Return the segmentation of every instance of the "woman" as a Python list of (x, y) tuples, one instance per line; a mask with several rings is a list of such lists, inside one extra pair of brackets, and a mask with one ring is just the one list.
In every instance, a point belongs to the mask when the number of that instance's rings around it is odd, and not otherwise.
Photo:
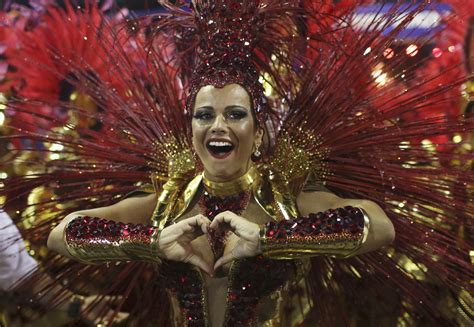
[[(444, 285), (454, 291), (467, 285), (464, 278), (471, 266), (463, 259), (468, 245), (454, 249), (456, 241), (452, 218), (470, 215), (466, 193), (451, 197), (446, 192), (460, 174), (456, 169), (442, 167), (419, 144), (419, 140), (430, 135), (472, 129), (472, 121), (437, 121), (404, 122), (401, 118), (406, 111), (426, 111), (431, 100), (412, 89), (385, 99), (398, 88), (377, 89), (377, 80), (370, 72), (403, 26), (421, 9), (416, 7), (402, 24), (393, 9), (375, 20), (389, 30), (392, 22), (398, 28), (384, 36), (376, 28), (357, 33), (349, 25), (344, 6), (339, 13), (326, 6), (301, 6), (300, 1), (228, 1), (195, 1), (191, 12), (168, 4), (169, 14), (160, 16), (147, 31), (156, 32), (160, 44), (147, 44), (128, 57), (113, 47), (104, 52), (117, 88), (97, 80), (85, 64), (83, 73), (73, 64), (73, 78), (66, 76), (67, 81), (104, 108), (104, 131), (96, 132), (80, 130), (89, 138), (46, 137), (42, 140), (58, 142), (84, 160), (51, 161), (59, 170), (41, 177), (70, 184), (71, 188), (59, 195), (65, 200), (87, 198), (89, 207), (93, 203), (108, 203), (132, 188), (137, 188), (152, 174), (154, 193), (130, 197), (113, 205), (69, 214), (52, 232), (48, 240), (49, 247), (86, 264), (115, 261), (131, 261), (113, 282), (134, 280), (123, 294), (144, 286), (130, 315), (154, 323), (166, 308), (155, 299), (166, 291), (173, 309), (174, 324), (202, 325), (299, 324), (312, 307), (320, 324), (359, 320), (359, 311), (386, 313), (394, 311), (384, 305), (391, 299), (401, 316), (407, 311), (440, 320), (431, 292), (406, 270), (404, 259), (420, 262), (431, 276), (446, 278)], [(393, 224), (397, 229), (396, 253), (391, 249), (344, 260), (334, 260), (330, 257), (344, 258), (371, 251), (391, 242), (394, 236)], [(136, 261), (148, 261), (158, 266), (158, 275), (138, 273)], [(82, 275), (102, 276), (109, 270), (78, 265)], [(321, 190), (322, 182), (340, 196), (372, 200), (349, 200)], [(199, 160), (194, 160), (187, 134), (192, 134), (192, 143)], [(366, 299), (373, 305), (350, 305)], [(183, 92), (188, 95), (184, 111), (182, 99)], [(33, 182), (25, 177), (19, 187)], [(388, 295), (378, 293), (390, 287)], [(467, 175), (467, 186), (474, 181)]]
[[(156, 262), (161, 259), (177, 261), (193, 264), (206, 273), (203, 286), (208, 297), (209, 313), (209, 321), (212, 326), (223, 326), (230, 265), (233, 260), (260, 255), (267, 245), (260, 239), (260, 230), (267, 222), (279, 220), (269, 215), (253, 197), (243, 202), (235, 213), (230, 210), (208, 213), (213, 208), (202, 208), (203, 191), (212, 195), (225, 187), (234, 187), (235, 191), (219, 197), (221, 202), (254, 188), (258, 182), (253, 180), (246, 185), (241, 184), (242, 179), (256, 169), (250, 157), (262, 144), (263, 130), (258, 124), (249, 94), (240, 84), (228, 84), (221, 88), (210, 85), (202, 87), (197, 94), (194, 104), (192, 130), (194, 148), (204, 167), (203, 179), (204, 187), (198, 185), (198, 190), (182, 215), (173, 217), (174, 224), (165, 227), (157, 237), (157, 246), (149, 245), (151, 254), (147, 254), (141, 258)], [(306, 241), (311, 254), (322, 254), (348, 256), (374, 250), (391, 242), (394, 236), (393, 226), (380, 207), (373, 202), (362, 200), (342, 199), (330, 193), (324, 192), (302, 192), (296, 199), (298, 211), (304, 216), (323, 211), (350, 206), (361, 208), (367, 213), (368, 222), (363, 240), (348, 252), (343, 249), (321, 247), (314, 241)], [(157, 201), (157, 194), (152, 194), (145, 197), (131, 198), (108, 207), (77, 212), (68, 216), (52, 231), (48, 240), (48, 247), (65, 255), (74, 257), (75, 252), (67, 249), (70, 245), (68, 236), (64, 237), (68, 223), (86, 216), (107, 219), (109, 224), (116, 222), (139, 224), (149, 224)], [(218, 257), (212, 246), (221, 240), (208, 238), (211, 232), (219, 234), (226, 230), (233, 232), (226, 238), (222, 255)], [(94, 251), (94, 243), (101, 241), (99, 236), (88, 245), (88, 235), (76, 239), (70, 243), (81, 243), (82, 251)], [(279, 250), (278, 255), (293, 254), (297, 258), (306, 252), (288, 243), (285, 248)], [(94, 257), (94, 261), (108, 261), (114, 258), (106, 256), (99, 258), (96, 253), (84, 253), (85, 258)], [(222, 266), (225, 277), (218, 277), (216, 273)], [(122, 260), (130, 260), (134, 257), (127, 257), (126, 250)], [(337, 235), (337, 233), (327, 233), (328, 237)], [(126, 240), (122, 235), (115, 240)], [(351, 240), (340, 239), (340, 244)], [(253, 322), (257, 317), (246, 317)], [(270, 250), (264, 256), (272, 257)], [(309, 234), (308, 238), (318, 236)], [(89, 222), (82, 227), (90, 226)]]

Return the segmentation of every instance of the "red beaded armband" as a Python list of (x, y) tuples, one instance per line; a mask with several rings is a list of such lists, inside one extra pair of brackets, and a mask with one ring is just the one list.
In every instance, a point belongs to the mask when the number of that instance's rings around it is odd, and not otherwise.
[(96, 217), (83, 216), (75, 218), (69, 222), (65, 229), (65, 242), (67, 250), (72, 257), (84, 263), (90, 264), (94, 264), (111, 261), (126, 261), (133, 260), (148, 261), (156, 263), (160, 262), (158, 255), (158, 243), (159, 229), (148, 225), (125, 223), (102, 219)]
[(355, 253), (361, 246), (367, 233), (369, 221), (362, 210), (358, 208), (348, 206), (343, 208), (333, 209), (323, 212), (309, 214), (309, 216), (291, 220), (285, 220), (277, 222), (270, 222), (264, 225), (261, 229), (261, 248), (263, 255), (271, 257), (282, 258), (291, 258), (303, 256), (326, 255), (330, 255), (338, 257), (348, 257)]

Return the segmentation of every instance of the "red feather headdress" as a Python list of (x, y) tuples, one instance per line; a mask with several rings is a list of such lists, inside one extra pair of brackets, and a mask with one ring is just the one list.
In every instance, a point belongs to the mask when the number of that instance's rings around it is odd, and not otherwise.
[[(5, 179), (8, 208), (36, 186), (45, 185), (55, 190), (54, 198), (36, 204), (36, 216), (50, 210), (46, 218), (24, 233), (26, 237), (44, 243), (51, 226), (71, 211), (109, 204), (148, 181), (151, 173), (157, 185), (167, 180), (170, 161), (189, 150), (189, 112), (194, 94), (204, 84), (238, 83), (247, 88), (254, 101), (260, 101), (263, 89), (268, 102), (264, 107), (254, 106), (266, 126), (264, 112), (271, 108), (272, 127), (267, 130), (273, 146), (265, 160), (270, 168), (281, 173), (290, 187), (296, 180), (300, 190), (302, 179), (317, 180), (338, 195), (373, 200), (383, 207), (395, 226), (397, 237), (393, 247), (342, 261), (314, 257), (307, 285), (315, 313), (313, 318), (320, 323), (357, 321), (363, 314), (389, 316), (396, 312), (398, 321), (448, 323), (450, 318), (438, 310), (439, 288), (449, 298), (462, 299), (473, 275), (468, 253), (473, 247), (472, 239), (460, 230), (471, 231), (474, 212), (472, 201), (474, 178), (471, 170), (458, 162), (473, 162), (473, 152), (437, 151), (421, 140), (439, 136), (451, 150), (453, 135), (474, 131), (474, 118), (454, 114), (449, 117), (432, 113), (432, 106), (450, 103), (442, 96), (461, 85), (465, 77), (456, 75), (445, 84), (429, 83), (437, 76), (415, 75), (409, 82), (398, 82), (406, 57), (398, 56), (391, 63), (379, 68), (385, 50), (397, 41), (400, 33), (427, 4), (393, 5), (384, 13), (366, 18), (365, 25), (357, 26), (354, 14), (357, 2), (344, 2), (337, 6), (327, 3), (303, 5), (298, 1), (194, 1), (195, 11), (183, 2), (173, 6), (166, 2), (167, 13), (145, 20), (153, 37), (150, 41), (135, 20), (128, 23), (127, 46), (133, 44), (133, 55), (126, 51), (119, 32), (108, 25), (112, 38), (104, 37), (96, 46), (98, 66), (93, 59), (89, 70), (77, 69), (77, 62), (59, 61), (74, 71), (73, 86), (91, 97), (105, 112), (92, 115), (107, 126), (99, 131), (79, 126), (67, 126), (78, 134), (72, 135), (52, 129), (43, 133), (19, 131), (11, 138), (29, 139), (61, 145), (70, 156), (46, 160), (47, 172)], [(159, 279), (147, 266), (133, 263), (119, 266), (108, 292), (125, 296), (118, 309), (126, 309), (137, 320), (156, 319), (157, 324), (167, 325), (170, 318), (159, 314), (167, 305)], [(46, 262), (46, 266), (62, 264), (56, 278), (74, 275), (69, 286), (73, 289), (94, 277), (99, 285), (110, 271), (102, 267), (88, 267), (56, 257)], [(86, 26), (102, 33), (91, 14)], [(57, 44), (53, 53), (71, 54), (70, 49)], [(182, 178), (193, 176), (200, 167), (192, 165)], [(47, 68), (60, 76), (65, 73), (50, 62)], [(23, 104), (11, 101), (11, 110), (21, 110)], [(456, 72), (457, 66), (446, 68), (441, 74)], [(81, 109), (64, 103), (66, 107), (86, 115)], [(43, 119), (57, 122), (55, 117), (44, 114)], [(144, 279), (148, 282), (146, 289), (141, 288)], [(139, 305), (132, 303), (138, 293)], [(105, 66), (107, 73), (99, 73)], [(48, 99), (40, 99), (31, 106)], [(80, 37), (73, 31), (72, 38)]]

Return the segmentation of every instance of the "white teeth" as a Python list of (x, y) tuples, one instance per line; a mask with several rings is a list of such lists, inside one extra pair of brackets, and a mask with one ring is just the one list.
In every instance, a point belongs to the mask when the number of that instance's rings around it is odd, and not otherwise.
[(213, 141), (212, 141), (208, 143), (210, 144), (208, 145), (213, 146), (217, 146), (215, 147), (224, 146), (231, 146), (233, 145), (229, 142)]

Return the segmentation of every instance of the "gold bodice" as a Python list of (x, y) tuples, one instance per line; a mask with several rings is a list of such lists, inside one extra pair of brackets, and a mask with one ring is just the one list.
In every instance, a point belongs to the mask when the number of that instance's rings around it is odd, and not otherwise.
[[(305, 266), (301, 260), (274, 260), (259, 256), (235, 261), (230, 266), (227, 278), (227, 290), (224, 321), (224, 325), (267, 326), (291, 326), (301, 321), (309, 306), (301, 295), (304, 284)], [(160, 267), (160, 276), (165, 279), (169, 294), (175, 310), (174, 314), (176, 325), (203, 326), (211, 326), (209, 314), (209, 304), (205, 278), (200, 270), (192, 265), (165, 260)], [(164, 186), (157, 203), (152, 219), (153, 224), (162, 228), (171, 223), (192, 214), (191, 210), (203, 188), (203, 173), (187, 181), (171, 178)], [(261, 214), (275, 220), (295, 218), (298, 214), (293, 197), (272, 182), (275, 178), (261, 172), (255, 167), (250, 168), (247, 180), (251, 180), (252, 204), (260, 206)], [(291, 294), (299, 294), (298, 300), (305, 305), (292, 306)], [(287, 309), (292, 308), (293, 314)]]

